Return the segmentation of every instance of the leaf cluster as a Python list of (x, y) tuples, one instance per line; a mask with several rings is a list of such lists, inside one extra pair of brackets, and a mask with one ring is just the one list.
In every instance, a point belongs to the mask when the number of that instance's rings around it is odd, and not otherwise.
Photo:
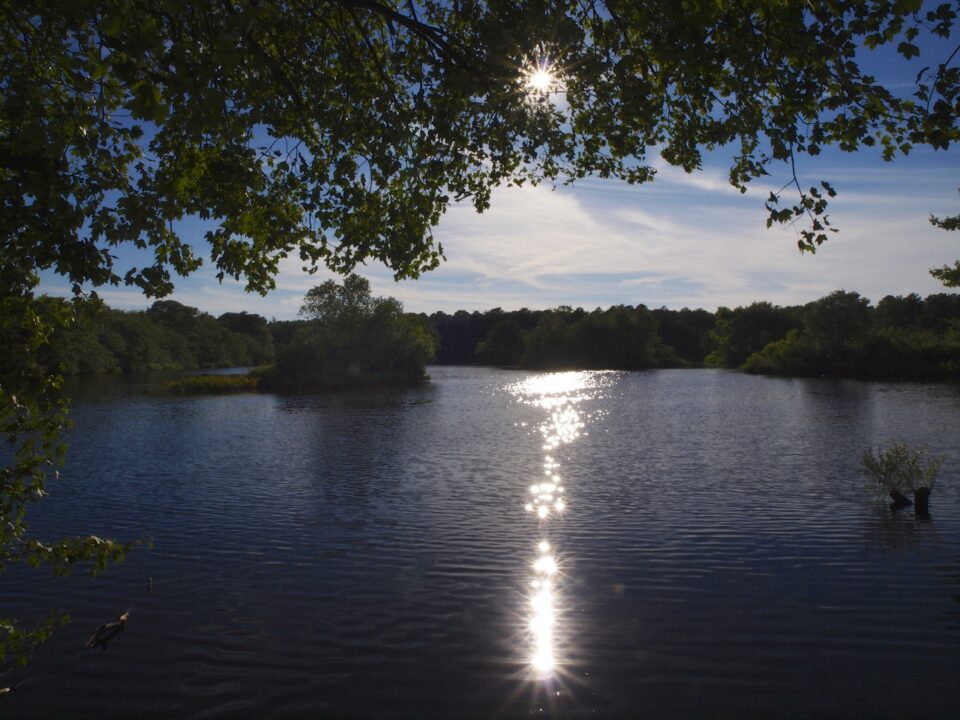
[(34, 627), (28, 630), (18, 627), (14, 621), (0, 619), (0, 665), (26, 665), (34, 651), (49, 639), (57, 629), (66, 625), (70, 622), (70, 615), (58, 613), (51, 613)]
[[(367, 259), (384, 262), (400, 277), (415, 277), (443, 259), (430, 231), (453, 201), (466, 198), (483, 211), (496, 185), (572, 181), (590, 174), (641, 183), (653, 179), (652, 152), (688, 172), (700, 167), (705, 150), (732, 148), (730, 182), (740, 188), (786, 164), (790, 182), (768, 199), (770, 222), (805, 222), (799, 245), (812, 251), (827, 238), (829, 183), (802, 190), (794, 161), (832, 144), (846, 151), (877, 145), (887, 160), (923, 144), (943, 150), (956, 140), (960, 74), (954, 54), (918, 71), (914, 96), (900, 96), (860, 69), (859, 50), (892, 45), (907, 63), (917, 56), (925, 36), (951, 38), (958, 10), (952, 2), (924, 9), (918, 0), (760, 1), (673, 0), (404, 3), (339, 0), (310, 4), (234, 0), (200, 4), (173, 0), (75, 0), (2, 4), (0, 30), (0, 158), (0, 216), (6, 260), (26, 269), (54, 269), (79, 285), (129, 282), (158, 297), (171, 292), (173, 274), (189, 274), (202, 260), (177, 228), (183, 218), (200, 217), (212, 226), (205, 237), (219, 275), (245, 279), (250, 290), (268, 291), (282, 257), (295, 256), (311, 271), (323, 264), (345, 275)], [(533, 95), (522, 86), (525, 65), (546, 59), (558, 76), (563, 98)], [(150, 251), (153, 260), (143, 267), (117, 268), (111, 248), (128, 243)], [(796, 191), (796, 200), (782, 205), (787, 188)]]
[[(4, 461), (0, 468), (0, 571), (13, 564), (21, 563), (34, 567), (47, 564), (56, 574), (66, 574), (79, 565), (98, 573), (110, 562), (122, 559), (134, 543), (122, 543), (93, 536), (46, 541), (31, 537), (26, 519), (28, 507), (46, 496), (48, 481), (58, 478), (66, 448), (61, 436), (67, 424), (67, 402), (58, 395), (61, 378), (47, 370), (40, 361), (40, 355), (55, 327), (64, 326), (72, 319), (69, 306), (44, 307), (35, 302), (33, 295), (36, 279), (4, 265), (0, 272), (0, 332), (0, 409), (0, 431), (6, 446), (2, 451)], [(52, 619), (31, 630), (20, 630), (12, 620), (0, 620), (0, 658), (24, 659), (34, 647), (46, 639), (56, 622)]]
[(939, 268), (930, 269), (930, 274), (935, 278), (943, 283), (947, 287), (960, 287), (960, 260), (954, 262), (953, 267), (946, 265)]

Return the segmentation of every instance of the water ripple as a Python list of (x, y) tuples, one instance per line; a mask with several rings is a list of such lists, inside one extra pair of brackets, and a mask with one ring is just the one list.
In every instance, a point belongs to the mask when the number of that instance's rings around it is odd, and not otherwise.
[[(435, 368), (431, 388), (357, 396), (174, 398), (120, 391), (79, 396), (65, 477), (30, 520), (40, 536), (83, 534), (152, 538), (154, 544), (94, 580), (81, 575), (60, 579), (17, 568), (3, 574), (3, 610), (28, 623), (57, 607), (71, 611), (73, 623), (41, 649), (2, 709), (12, 717), (515, 717), (536, 714), (575, 717), (956, 717), (953, 681), (960, 673), (960, 391), (953, 387), (756, 378), (718, 371), (543, 374), (468, 368)], [(860, 449), (895, 437), (949, 455), (926, 522), (889, 511), (856, 474)], [(81, 649), (92, 630), (130, 608), (129, 626), (104, 652)], [(556, 671), (531, 675), (531, 661), (547, 648)]]

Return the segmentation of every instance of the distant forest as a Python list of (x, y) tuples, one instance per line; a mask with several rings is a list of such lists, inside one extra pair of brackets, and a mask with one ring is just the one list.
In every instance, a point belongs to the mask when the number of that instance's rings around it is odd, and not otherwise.
[(535, 369), (588, 368), (634, 369), (658, 367), (727, 367), (754, 373), (929, 380), (960, 379), (960, 294), (886, 296), (875, 306), (855, 292), (837, 291), (806, 305), (782, 307), (764, 301), (733, 309), (722, 307), (715, 311), (618, 306), (590, 311), (565, 307), (543, 311), (523, 310), (508, 312), (497, 309), (482, 313), (435, 313), (429, 317), (440, 334), (440, 347), (435, 362), (442, 364), (471, 363), (511, 365)]
[(217, 318), (175, 301), (157, 301), (148, 310), (132, 312), (111, 309), (98, 299), (69, 300), (43, 297), (44, 309), (51, 314), (72, 310), (75, 320), (64, 330), (56, 331), (48, 344), (44, 346), (40, 360), (47, 367), (59, 367), (64, 374), (136, 373), (157, 370), (188, 370), (221, 367), (269, 364), (274, 358), (274, 344), (265, 317), (244, 312), (224, 314)]
[[(482, 364), (538, 369), (631, 369), (704, 366), (738, 368), (748, 372), (787, 375), (823, 375), (885, 379), (960, 380), (960, 294), (886, 296), (874, 306), (856, 292), (837, 291), (807, 305), (783, 307), (761, 302), (733, 309), (722, 307), (715, 311), (618, 306), (590, 311), (563, 306), (554, 309), (420, 314), (434, 328), (438, 342), (435, 364)], [(67, 329), (56, 334), (40, 359), (46, 366), (60, 366), (64, 374), (129, 373), (152, 370), (184, 370), (271, 363), (306, 321), (270, 321), (258, 315), (242, 312), (213, 316), (174, 301), (158, 301), (145, 311), (129, 312), (109, 308), (99, 300), (44, 299), (52, 313), (71, 308), (77, 320)]]

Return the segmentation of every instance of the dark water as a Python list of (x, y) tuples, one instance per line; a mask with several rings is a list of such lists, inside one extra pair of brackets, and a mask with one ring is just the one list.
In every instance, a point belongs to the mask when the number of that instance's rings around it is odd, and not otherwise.
[[(32, 524), (40, 535), (87, 534), (153, 538), (154, 545), (99, 576), (62, 579), (17, 569), (1, 575), (0, 613), (31, 623), (53, 608), (70, 611), (74, 622), (39, 651), (29, 667), (0, 677), (0, 686), (19, 680), (19, 691), (0, 700), (0, 717), (220, 717), (407, 718), (540, 716), (678, 718), (960, 718), (960, 389), (953, 387), (758, 378), (717, 371), (539, 374), (464, 368), (433, 368), (433, 385), (413, 391), (298, 398), (269, 396), (165, 397), (144, 384), (89, 383), (77, 389), (68, 467)], [(927, 446), (949, 457), (932, 496), (930, 521), (890, 512), (856, 473), (860, 449), (895, 438)], [(130, 607), (129, 627), (103, 651), (81, 649), (93, 630)]]

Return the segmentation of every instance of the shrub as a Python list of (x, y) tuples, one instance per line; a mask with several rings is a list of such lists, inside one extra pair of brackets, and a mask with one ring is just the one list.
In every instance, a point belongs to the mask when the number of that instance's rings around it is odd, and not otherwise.
[(927, 448), (912, 449), (904, 443), (895, 443), (886, 448), (878, 448), (876, 456), (871, 448), (863, 451), (861, 460), (863, 473), (877, 481), (880, 488), (886, 492), (904, 495), (914, 493), (922, 488), (932, 489), (945, 459), (943, 455), (927, 458)]

